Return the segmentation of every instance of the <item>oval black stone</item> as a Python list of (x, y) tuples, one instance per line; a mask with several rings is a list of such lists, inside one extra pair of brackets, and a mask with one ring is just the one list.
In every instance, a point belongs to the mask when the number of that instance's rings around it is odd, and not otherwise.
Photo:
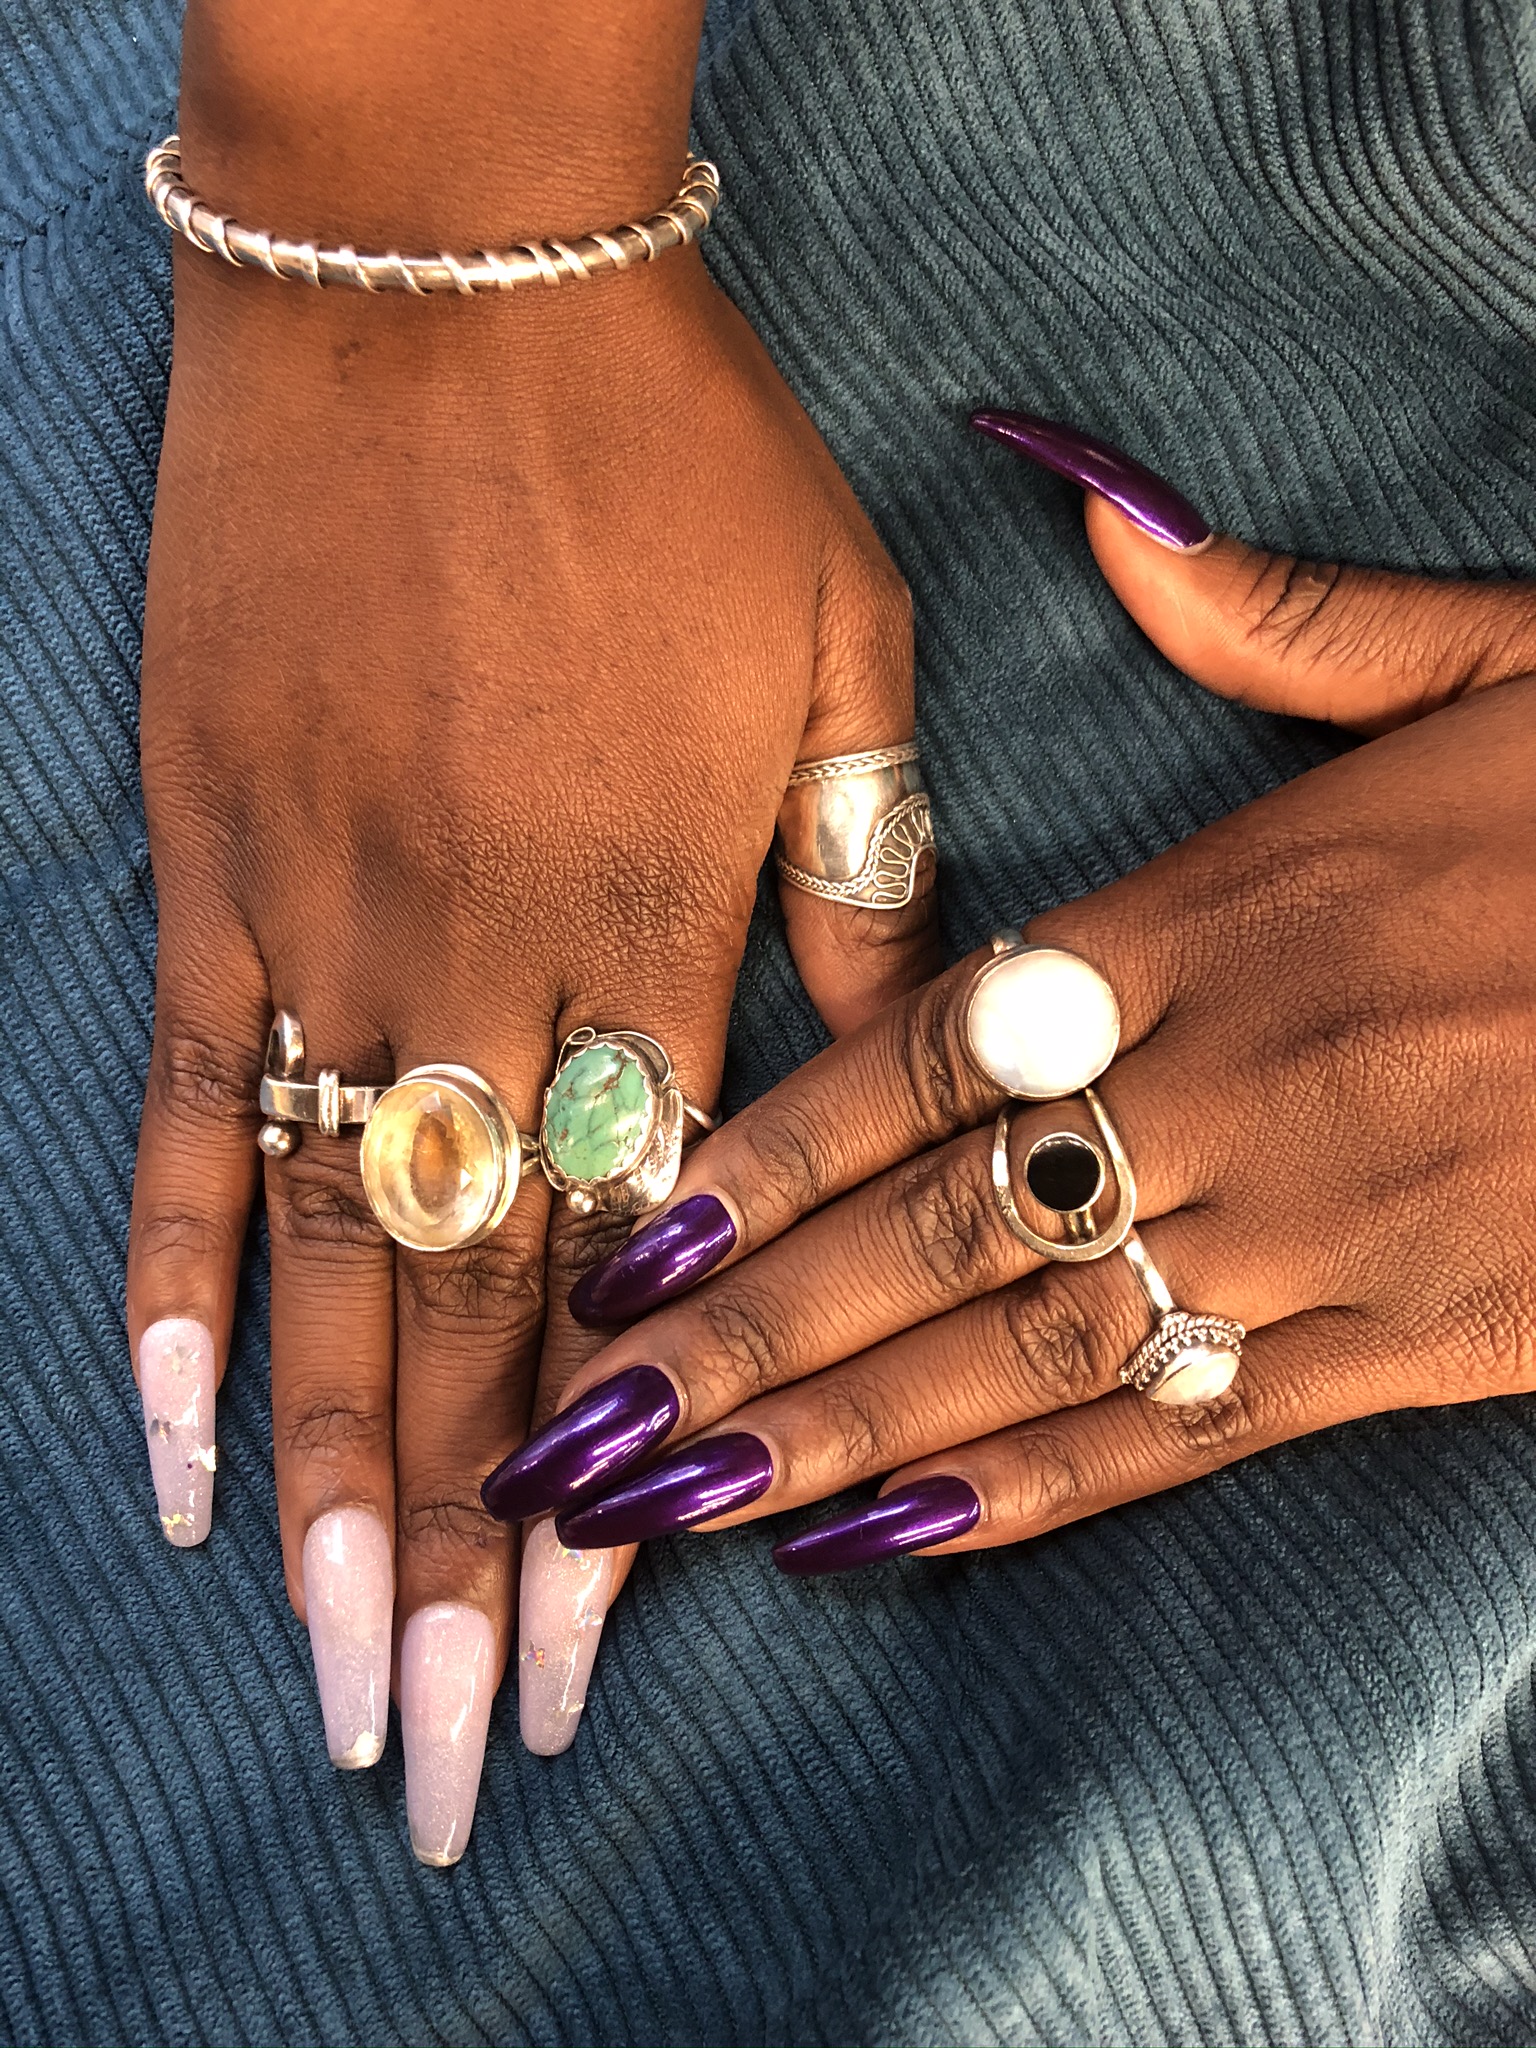
[(1102, 1189), (1105, 1173), (1103, 1157), (1088, 1140), (1064, 1132), (1040, 1141), (1032, 1150), (1025, 1165), (1025, 1182), (1037, 1202), (1061, 1214), (1088, 1208)]

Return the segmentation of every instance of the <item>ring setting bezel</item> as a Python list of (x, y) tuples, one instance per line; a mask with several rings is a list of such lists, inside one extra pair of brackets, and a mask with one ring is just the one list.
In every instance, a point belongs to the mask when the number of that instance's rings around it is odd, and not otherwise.
[[(539, 1142), (544, 1174), (577, 1214), (635, 1215), (664, 1201), (675, 1185), (680, 1167), (684, 1121), (688, 1111), (665, 1047), (643, 1032), (582, 1027), (568, 1035), (560, 1048), (554, 1073), (544, 1093)], [(643, 1091), (644, 1113), (637, 1131), (626, 1136), (611, 1165), (596, 1173), (573, 1172), (571, 1154), (583, 1141), (560, 1133), (556, 1121), (566, 1094), (561, 1083), (573, 1065), (596, 1053), (609, 1053), (617, 1064), (610, 1093), (615, 1096), (625, 1076), (638, 1076)]]
[[(359, 1158), (364, 1189), (374, 1214), (392, 1239), (410, 1249), (427, 1253), (459, 1250), (482, 1242), (503, 1222), (536, 1155), (493, 1086), (473, 1069), (455, 1064), (433, 1063), (410, 1069), (382, 1092), (362, 1133)], [(402, 1139), (394, 1126), (405, 1094), (426, 1084), (450, 1099), (483, 1139), (486, 1154), (475, 1164), (486, 1189), (462, 1229), (450, 1237), (427, 1234), (404, 1220), (404, 1209), (390, 1194), (387, 1146)], [(417, 1111), (418, 1133), (422, 1113)]]

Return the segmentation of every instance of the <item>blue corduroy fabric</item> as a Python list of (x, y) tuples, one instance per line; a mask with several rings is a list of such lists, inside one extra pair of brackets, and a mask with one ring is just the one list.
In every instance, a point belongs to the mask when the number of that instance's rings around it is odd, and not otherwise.
[[(779, 1577), (760, 1531), (652, 1548), (611, 1621), (580, 1739), (554, 1762), (521, 1751), (510, 1696), (497, 1708), (472, 1850), (452, 1874), (419, 1868), (405, 1841), (398, 1740), (375, 1772), (340, 1776), (326, 1763), (305, 1641), (283, 1598), (269, 1461), (263, 1264), (256, 1251), (226, 1394), (214, 1535), (200, 1552), (174, 1553), (158, 1536), (120, 1322), (131, 1156), (150, 1033), (154, 916), (135, 763), (136, 647), (170, 331), (167, 247), (139, 192), (137, 160), (173, 114), (177, 22), (169, 0), (0, 0), (0, 689), (0, 945), (0, 2027), (21, 2043), (1528, 2043), (1536, 2038), (1536, 1730), (1531, 1701), (1536, 1409), (1526, 1400), (1385, 1418), (1309, 1441), (1020, 1550), (812, 1584)], [(968, 406), (997, 402), (1068, 418), (1130, 447), (1231, 529), (1310, 552), (1451, 570), (1536, 572), (1536, 15), (1523, 0), (719, 0), (707, 32), (696, 125), (727, 186), (710, 258), (809, 406), (915, 589), (921, 726), (939, 816), (951, 942), (1093, 887), (1331, 751), (1329, 738), (1212, 701), (1154, 656), (1094, 577), (1075, 494), (963, 431)], [(767, 908), (756, 925), (733, 1024), (731, 1090), (738, 1102), (809, 1053), (819, 1036)]]

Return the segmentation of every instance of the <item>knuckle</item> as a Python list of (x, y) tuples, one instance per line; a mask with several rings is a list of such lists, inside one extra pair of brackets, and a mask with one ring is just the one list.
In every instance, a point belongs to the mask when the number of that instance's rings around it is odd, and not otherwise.
[(827, 1138), (810, 1115), (785, 1106), (753, 1119), (749, 1133), (753, 1178), (776, 1208), (798, 1215), (819, 1207), (830, 1187), (836, 1184), (837, 1162)]
[(230, 1218), (175, 1205), (162, 1204), (135, 1217), (133, 1229), (136, 1255), (150, 1261), (170, 1259), (201, 1263), (223, 1259), (238, 1247), (243, 1232)]
[(1278, 555), (1265, 557), (1257, 564), (1243, 613), (1248, 642), (1263, 653), (1327, 659), (1363, 658), (1371, 651), (1367, 643), (1374, 608), (1362, 605), (1358, 589), (1351, 604), (1338, 602), (1341, 592), (1349, 589), (1344, 569), (1338, 564)]
[(299, 1251), (323, 1256), (340, 1252), (387, 1251), (391, 1243), (368, 1202), (354, 1166), (327, 1157), (319, 1146), (305, 1144), (285, 1161), (269, 1181), (268, 1218), (271, 1232)]
[(257, 1089), (260, 1077), (260, 1060), (251, 1048), (221, 1043), (216, 1037), (172, 1024), (156, 1035), (151, 1082), (157, 1103), (173, 1115), (236, 1124), (252, 1124), (258, 1119)]
[(450, 1253), (411, 1255), (401, 1261), (407, 1306), (419, 1322), (457, 1327), (491, 1325), (514, 1341), (535, 1336), (544, 1313), (543, 1274), (527, 1245), (489, 1242)]
[(1487, 1274), (1465, 1281), (1446, 1306), (1455, 1367), (1472, 1381), (1471, 1391), (1494, 1393), (1521, 1391), (1536, 1383), (1536, 1322), (1528, 1299), (1513, 1275)]
[(789, 1369), (790, 1344), (779, 1317), (763, 1300), (735, 1287), (701, 1301), (699, 1312), (712, 1362), (724, 1367), (737, 1398), (746, 1399), (780, 1384)]
[(990, 1185), (982, 1189), (976, 1162), (968, 1151), (955, 1155), (919, 1160), (896, 1176), (892, 1212), (910, 1258), (936, 1283), (944, 1296), (968, 1291), (984, 1281), (996, 1265), (997, 1249)]
[(899, 1047), (903, 1084), (911, 1093), (921, 1130), (933, 1143), (946, 1136), (965, 1121), (956, 1082), (958, 1045), (953, 1001), (947, 986), (928, 984), (911, 1003), (903, 1021)]
[(1048, 1276), (1029, 1285), (1007, 1290), (1002, 1299), (1002, 1316), (1015, 1370), (1031, 1407), (1042, 1403), (1050, 1410), (1081, 1406), (1102, 1393), (1101, 1352), (1093, 1322), (1073, 1293)]
[(1213, 1402), (1183, 1406), (1164, 1404), (1148, 1400), (1144, 1402), (1148, 1423), (1191, 1476), (1241, 1456), (1250, 1448), (1256, 1448), (1257, 1422), (1240, 1374), (1226, 1394)]
[(490, 1552), (501, 1547), (505, 1539), (505, 1527), (488, 1514), (476, 1492), (452, 1485), (422, 1485), (402, 1493), (397, 1499), (397, 1526), (401, 1540), (429, 1563), (435, 1556), (461, 1560), (465, 1552)]
[(1021, 1446), (1014, 1484), (1013, 1509), (1019, 1521), (1027, 1527), (1044, 1529), (1074, 1518), (1089, 1492), (1072, 1446), (1063, 1435), (1034, 1427)]
[(316, 1457), (339, 1459), (356, 1452), (371, 1451), (389, 1444), (391, 1433), (390, 1415), (341, 1391), (316, 1395), (283, 1412), (277, 1426), (278, 1451), (307, 1458)]
[(552, 1217), (546, 1253), (547, 1296), (551, 1303), (564, 1302), (572, 1288), (588, 1271), (621, 1248), (629, 1237), (632, 1219), (599, 1209), (585, 1216), (562, 1205)]
[(823, 1437), (834, 1456), (841, 1483), (849, 1483), (870, 1473), (886, 1470), (896, 1462), (881, 1407), (872, 1390), (846, 1371), (831, 1378), (823, 1394)]

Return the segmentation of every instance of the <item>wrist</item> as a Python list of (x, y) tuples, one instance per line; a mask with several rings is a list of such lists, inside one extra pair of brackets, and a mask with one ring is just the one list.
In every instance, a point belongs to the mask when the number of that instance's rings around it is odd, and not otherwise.
[(405, 0), (373, 0), (366, 14), (302, 7), (284, 0), (190, 0), (184, 35), (180, 127), (187, 178), (215, 207), (286, 237), (405, 249), (500, 247), (534, 236), (569, 235), (657, 209), (675, 192), (683, 159), (703, 0), (613, 0), (600, 11), (532, 9), (522, 0), (446, 0), (425, 10)]

